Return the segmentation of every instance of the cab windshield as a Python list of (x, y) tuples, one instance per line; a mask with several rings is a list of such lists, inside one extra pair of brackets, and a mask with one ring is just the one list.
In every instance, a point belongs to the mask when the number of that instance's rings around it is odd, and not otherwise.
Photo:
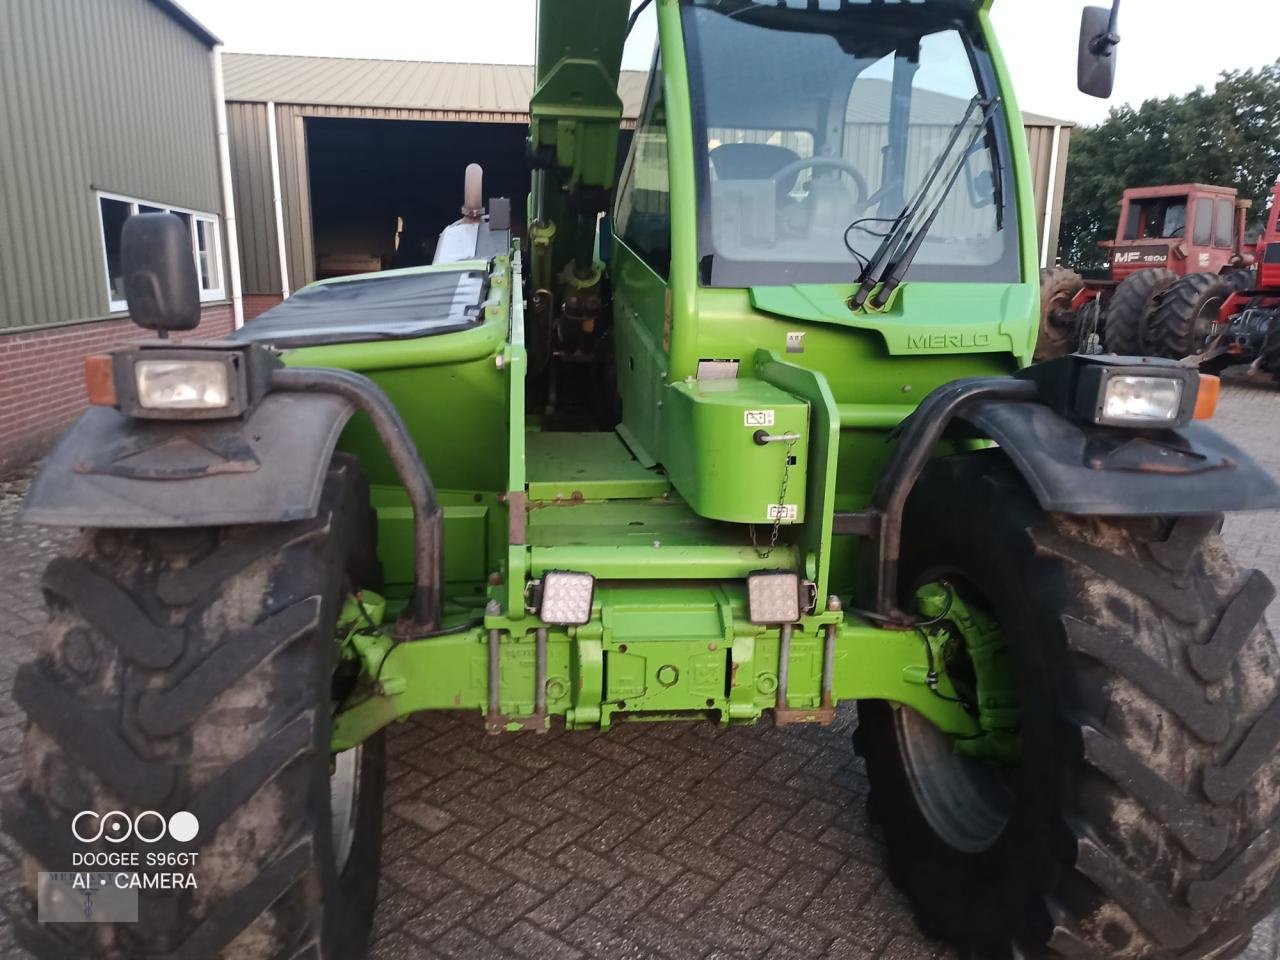
[[(700, 272), (703, 285), (734, 287), (799, 283), (845, 283), (853, 281), (903, 208), (919, 190), (960, 124), (981, 122), (969, 107), (976, 96), (994, 96), (993, 72), (968, 0), (926, 0), (905, 5), (840, 2), (772, 6), (753, 0), (692, 0), (683, 12), (691, 79), (696, 145), (706, 146), (698, 162)], [(1020, 277), (1010, 151), (1001, 110), (985, 132), (965, 129), (960, 143), (976, 142), (905, 279), (909, 280), (1015, 282)]]

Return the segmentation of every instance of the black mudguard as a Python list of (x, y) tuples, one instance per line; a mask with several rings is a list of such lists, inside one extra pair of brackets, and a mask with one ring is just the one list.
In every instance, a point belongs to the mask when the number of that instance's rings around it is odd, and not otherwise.
[(959, 418), (972, 426), (978, 435), (994, 440), (1014, 463), (1045, 510), (1080, 515), (1117, 516), (1172, 516), (1280, 508), (1280, 485), (1252, 459), (1212, 429), (1198, 423), (1176, 430), (1148, 433), (1082, 425), (1037, 402), (979, 401), (965, 408)]
[(292, 521), (315, 516), (324, 480), (339, 434), (352, 414), (353, 404), (334, 395), (271, 393), (242, 418), (204, 422), (134, 419), (106, 407), (91, 407), (68, 430), (45, 461), (26, 498), (20, 519), (27, 522), (59, 526), (123, 528), (178, 528)]

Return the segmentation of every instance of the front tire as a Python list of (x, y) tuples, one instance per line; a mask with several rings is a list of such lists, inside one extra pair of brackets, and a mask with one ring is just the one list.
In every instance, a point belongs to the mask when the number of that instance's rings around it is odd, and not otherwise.
[[(386, 762), (380, 736), (334, 759), (329, 752), (338, 611), (353, 585), (377, 586), (374, 531), (366, 483), (353, 460), (339, 456), (327, 475), (317, 517), (296, 523), (215, 529), (87, 532), (79, 548), (51, 563), (42, 579), (50, 620), (37, 660), (19, 669), (13, 695), (28, 717), (22, 784), (5, 808), (5, 827), (20, 842), (28, 887), (34, 891), (37, 871), (72, 871), (72, 853), (94, 850), (199, 853), (190, 869), (197, 888), (140, 892), (138, 923), (36, 924), (30, 906), (16, 918), (18, 938), (38, 956), (96, 959), (357, 960), (365, 955), (376, 899)], [(200, 829), (193, 841), (86, 845), (72, 839), (71, 820), (81, 810), (194, 814)]]
[(998, 620), (1017, 672), (1022, 716), (1022, 761), (1016, 767), (985, 771), (996, 786), (982, 794), (960, 758), (934, 749), (931, 762), (951, 767), (951, 805), (950, 818), (937, 812), (939, 792), (922, 782), (919, 759), (904, 747), (903, 734), (942, 736), (906, 709), (882, 703), (861, 703), (857, 742), (868, 766), (871, 814), (885, 829), (891, 875), (907, 894), (925, 933), (986, 955), (1167, 960), (1230, 956), (1247, 944), (1253, 924), (1277, 907), (1280, 852), (1280, 657), (1262, 617), (1275, 591), (1261, 573), (1238, 574), (1227, 558), (1213, 516), (1172, 520), (1079, 518), (1043, 512), (999, 451), (945, 458), (932, 464), (909, 500), (903, 544), (904, 591), (943, 576), (964, 582)]

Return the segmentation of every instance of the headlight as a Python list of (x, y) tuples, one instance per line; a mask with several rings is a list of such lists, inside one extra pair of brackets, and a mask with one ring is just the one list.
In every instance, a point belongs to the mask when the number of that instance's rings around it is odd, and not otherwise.
[(1168, 378), (1126, 375), (1113, 376), (1106, 380), (1099, 419), (1100, 423), (1129, 424), (1149, 423), (1162, 425), (1175, 422), (1179, 419), (1183, 396), (1183, 381)]
[(143, 408), (161, 410), (213, 410), (227, 407), (230, 401), (230, 387), (228, 366), (221, 362), (204, 360), (194, 361), (138, 360), (134, 367), (138, 403)]
[(148, 344), (86, 359), (86, 386), (91, 404), (114, 407), (127, 416), (146, 419), (189, 420), (213, 420), (240, 417), (267, 392), (274, 357), (254, 346), (214, 343), (175, 348)]
[[(1067, 358), (1077, 361), (1078, 378), (1074, 386), (1074, 412), (1083, 422), (1104, 426), (1127, 428), (1167, 429), (1185, 426), (1192, 418), (1199, 390), (1200, 378), (1197, 369), (1176, 363), (1148, 358), (1089, 358)], [(1053, 397), (1053, 391), (1048, 391), (1046, 396)]]

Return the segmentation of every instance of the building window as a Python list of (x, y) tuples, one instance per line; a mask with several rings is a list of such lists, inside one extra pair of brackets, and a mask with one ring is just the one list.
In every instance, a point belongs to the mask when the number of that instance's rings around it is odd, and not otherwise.
[(220, 240), (219, 219), (213, 215), (112, 194), (99, 193), (98, 198), (109, 307), (110, 313), (127, 311), (123, 281), (121, 249), (121, 235), (124, 223), (129, 216), (139, 213), (170, 212), (181, 218), (186, 225), (191, 238), (192, 256), (196, 269), (202, 302), (225, 299)]

